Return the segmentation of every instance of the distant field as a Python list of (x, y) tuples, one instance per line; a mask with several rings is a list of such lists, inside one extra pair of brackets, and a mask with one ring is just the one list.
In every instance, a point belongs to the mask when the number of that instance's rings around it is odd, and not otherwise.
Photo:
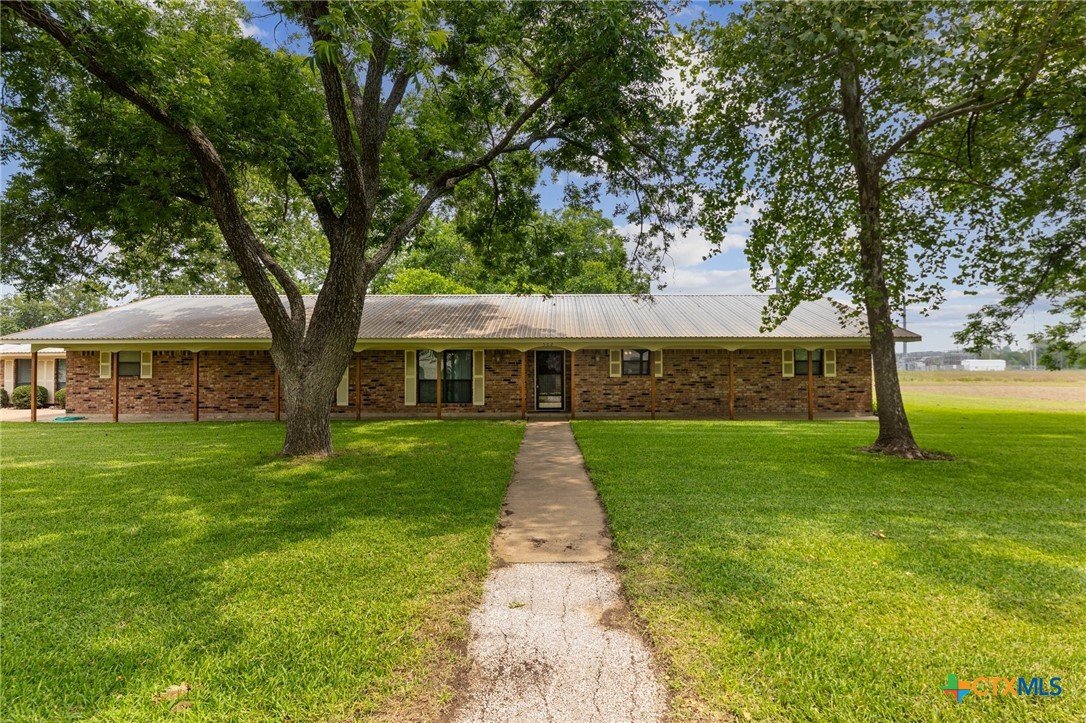
[(1012, 408), (1025, 411), (1086, 412), (1086, 370), (1054, 372), (1040, 371), (979, 372), (955, 371), (900, 372), (900, 378), (907, 403), (938, 407), (954, 406), (969, 400), (987, 408)]
[(990, 372), (966, 371), (900, 371), (899, 376), (902, 383), (914, 384), (945, 383), (974, 383), (1012, 385), (1032, 384), (1051, 385), (1086, 385), (1086, 370), (1044, 371), (1021, 370), (1021, 371)]

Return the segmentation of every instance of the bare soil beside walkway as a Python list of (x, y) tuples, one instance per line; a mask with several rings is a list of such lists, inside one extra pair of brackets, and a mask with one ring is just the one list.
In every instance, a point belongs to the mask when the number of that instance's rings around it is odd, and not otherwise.
[(498, 562), (486, 582), (483, 603), (470, 617), (472, 667), (467, 688), (450, 718), (455, 721), (658, 721), (666, 709), (666, 692), (657, 677), (650, 650), (631, 623), (617, 575), (610, 564), (611, 543), (601, 505), (584, 468), (583, 460), (567, 422), (535, 422), (528, 424), (493, 545)]

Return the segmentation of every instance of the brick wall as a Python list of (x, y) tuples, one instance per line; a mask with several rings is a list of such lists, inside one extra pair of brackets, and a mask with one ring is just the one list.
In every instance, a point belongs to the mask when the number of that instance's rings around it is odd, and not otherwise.
[[(200, 412), (208, 417), (236, 415), (271, 416), (274, 411), (274, 367), (267, 351), (216, 351), (200, 353)], [(726, 417), (728, 412), (728, 353), (722, 349), (663, 351), (664, 375), (656, 380), (657, 416)], [(571, 353), (566, 353), (566, 412), (574, 395), (577, 414), (645, 416), (650, 411), (652, 377), (610, 377), (608, 349), (584, 349), (575, 353), (575, 389), (571, 391)], [(782, 378), (780, 350), (750, 350), (734, 352), (737, 416), (806, 414), (807, 377)], [(120, 414), (192, 414), (192, 354), (188, 352), (153, 352), (153, 378), (120, 377)], [(404, 355), (402, 350), (366, 350), (355, 356), (361, 361), (362, 415), (436, 416), (436, 405), (404, 405)], [(815, 412), (865, 414), (871, 413), (871, 354), (866, 348), (837, 351), (838, 377), (815, 377)], [(509, 350), (486, 350), (486, 404), (442, 405), (443, 416), (520, 415), (521, 352)], [(99, 378), (99, 352), (68, 352), (68, 410), (78, 414), (111, 414), (113, 380)], [(349, 371), (348, 405), (333, 407), (333, 416), (353, 417), (356, 404), (355, 369), (353, 361)], [(535, 353), (528, 352), (526, 372), (527, 411), (535, 412)]]
[(856, 414), (871, 414), (873, 410), (873, 392), (872, 357), (870, 349), (839, 349), (837, 353), (837, 377), (815, 379), (815, 410)]
[(68, 351), (67, 356), (67, 394), (66, 409), (70, 412), (81, 414), (101, 414), (110, 413), (112, 409), (112, 380), (99, 378), (99, 351)]
[[(726, 417), (728, 413), (728, 351), (719, 349), (691, 350), (665, 349), (663, 353), (663, 376), (656, 379), (657, 416)], [(807, 408), (807, 376), (788, 378), (781, 376), (781, 350), (735, 351), (735, 406), (737, 415), (805, 415)], [(576, 412), (588, 414), (649, 414), (651, 401), (651, 378), (646, 376), (611, 378), (609, 374), (609, 355), (607, 349), (589, 349), (576, 352)], [(837, 352), (839, 376), (830, 378), (815, 377), (815, 413), (870, 414), (872, 406), (870, 350), (842, 349)]]
[(663, 376), (657, 379), (657, 411), (662, 415), (728, 417), (728, 380), (727, 351), (718, 349), (696, 350), (665, 350), (663, 354)]
[[(271, 415), (274, 410), (274, 367), (267, 351), (207, 351), (200, 354), (199, 376), (200, 396), (199, 403), (200, 413), (211, 416), (240, 414), (249, 415)], [(152, 365), (152, 377), (148, 379), (124, 376), (119, 378), (119, 413), (124, 414), (191, 414), (193, 395), (193, 354), (185, 351), (154, 351)], [(75, 413), (92, 414), (112, 414), (113, 380), (99, 378), (99, 352), (68, 352), (68, 410)]]
[(609, 351), (605, 349), (583, 349), (576, 352), (575, 369), (575, 412), (580, 413), (620, 413), (637, 412), (646, 414), (650, 412), (650, 392), (651, 378), (647, 376), (609, 377)]
[[(781, 350), (747, 350), (734, 352), (736, 400), (735, 404), (737, 418), (744, 412), (758, 414), (786, 414), (805, 413), (807, 408), (807, 376), (802, 374), (792, 378), (781, 377)], [(838, 349), (837, 354), (837, 377), (814, 377), (815, 412), (828, 413), (871, 414), (872, 404), (871, 353), (865, 349)], [(726, 379), (725, 375), (725, 402), (726, 406)]]
[[(436, 404), (419, 404), (409, 407), (404, 404), (405, 363), (403, 350), (368, 350), (360, 352), (362, 388), (362, 414), (421, 416), (436, 416)], [(442, 403), (442, 416), (500, 415), (511, 416), (520, 414), (520, 352), (509, 350), (485, 350), (485, 405)], [(352, 370), (351, 385), (351, 403), (354, 403), (354, 378)]]
[[(274, 414), (275, 392), (275, 368), (269, 351), (208, 351), (200, 353), (199, 376), (199, 398), (201, 414)], [(191, 369), (189, 366), (189, 408), (191, 411)]]

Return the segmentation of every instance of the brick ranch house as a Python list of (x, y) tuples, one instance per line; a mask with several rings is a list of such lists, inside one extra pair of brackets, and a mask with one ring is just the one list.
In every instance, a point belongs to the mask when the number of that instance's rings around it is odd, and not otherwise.
[[(563, 295), (551, 296), (465, 295), (461, 296), (368, 296), (353, 357), (330, 404), (335, 418), (386, 416), (523, 418), (529, 414), (555, 413), (572, 417), (610, 416), (735, 418), (869, 415), (873, 409), (870, 338), (862, 321), (842, 316), (841, 307), (828, 300), (803, 303), (774, 331), (760, 331), (765, 296), (659, 295), (649, 299), (620, 295)], [(253, 300), (246, 296), (160, 296), (10, 335), (1, 341), (28, 344), (35, 357), (45, 347), (65, 350), (68, 413), (133, 418), (144, 415), (202, 418), (281, 418), (280, 381), (270, 355), (270, 333)], [(920, 336), (898, 328), (897, 338), (915, 342)]]
[[(0, 385), (10, 396), (14, 388), (18, 386), (30, 385), (34, 374), (31, 366), (34, 361), (30, 344), (0, 344)], [(47, 389), (49, 402), (54, 404), (56, 392), (66, 387), (66, 352), (61, 348), (42, 348), (36, 350), (37, 374), (37, 384)]]

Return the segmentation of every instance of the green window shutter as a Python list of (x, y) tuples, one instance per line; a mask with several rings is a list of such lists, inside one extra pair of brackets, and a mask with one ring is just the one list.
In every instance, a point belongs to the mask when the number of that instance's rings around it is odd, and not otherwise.
[(473, 374), (472, 401), (473, 405), (477, 406), (481, 406), (485, 404), (485, 350), (473, 350), (472, 372)]
[(99, 373), (99, 377), (103, 379), (108, 379), (112, 377), (112, 353), (105, 351), (100, 352)]
[(348, 406), (349, 390), (349, 368), (344, 373), (336, 389), (336, 400), (335, 405), (341, 407)]
[(654, 365), (654, 371), (655, 377), (659, 378), (663, 376), (663, 350), (657, 350), (652, 352), (652, 356)]
[(794, 349), (782, 349), (782, 376), (785, 378), (791, 378), (795, 376), (795, 368)]
[(825, 349), (823, 352), (823, 373), (824, 377), (837, 377), (837, 370), (836, 349)]
[(413, 350), (404, 350), (404, 375), (405, 381), (404, 400), (405, 406), (416, 406), (417, 402), (417, 352)]
[(622, 373), (622, 349), (611, 349), (609, 352), (609, 377), (621, 377)]
[(153, 368), (153, 352), (149, 351), (141, 351), (140, 358), (140, 378), (147, 379), (152, 378)]

